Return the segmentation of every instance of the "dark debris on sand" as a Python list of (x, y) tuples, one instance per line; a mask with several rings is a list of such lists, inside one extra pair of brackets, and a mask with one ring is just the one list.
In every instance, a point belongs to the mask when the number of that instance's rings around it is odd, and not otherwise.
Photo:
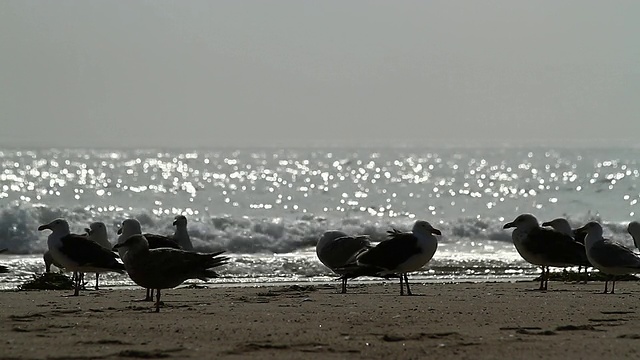
[(22, 284), (17, 288), (22, 291), (27, 290), (71, 290), (74, 288), (73, 283), (70, 277), (60, 273), (56, 273), (50, 272), (51, 273), (35, 274), (33, 275), (33, 279)]

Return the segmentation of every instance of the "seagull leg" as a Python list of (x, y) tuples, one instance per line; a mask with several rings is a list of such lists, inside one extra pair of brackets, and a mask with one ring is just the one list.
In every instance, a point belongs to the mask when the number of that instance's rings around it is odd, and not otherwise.
[(341, 293), (343, 294), (347, 293), (347, 280), (345, 276), (342, 280), (342, 284)]
[(542, 271), (540, 279), (540, 285), (539, 290), (545, 290), (544, 287), (544, 283), (545, 267), (543, 266), (541, 267)]
[(605, 282), (605, 287), (603, 293), (606, 294), (608, 293), (608, 281), (610, 280), (606, 279)]
[(86, 284), (84, 280), (84, 277), (85, 273), (81, 272), (79, 273), (80, 281), (80, 282), (82, 290), (86, 290)]
[(614, 294), (615, 284), (616, 277), (614, 274), (612, 277), (612, 286), (610, 294)]
[(402, 296), (404, 295), (403, 278), (401, 273), (399, 277), (400, 281), (400, 295)]
[(406, 273), (404, 273), (404, 279), (407, 290), (407, 294), (408, 296), (412, 296), (412, 293), (409, 286), (408, 277)]
[(160, 298), (161, 294), (160, 293), (160, 289), (156, 289), (156, 312), (159, 313), (160, 311)]
[(80, 281), (81, 283), (80, 277), (80, 273), (76, 272), (74, 272), (75, 279), (74, 288), (74, 295), (72, 296), (79, 296), (80, 286)]
[(550, 275), (550, 268), (548, 265), (546, 268), (546, 273), (544, 285), (544, 290), (546, 291), (548, 288), (548, 283)]
[(95, 290), (99, 290), (99, 273), (96, 273), (96, 279), (95, 286)]

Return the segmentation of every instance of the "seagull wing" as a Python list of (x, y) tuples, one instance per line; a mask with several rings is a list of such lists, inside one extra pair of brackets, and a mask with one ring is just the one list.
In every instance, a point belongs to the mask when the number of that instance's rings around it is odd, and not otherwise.
[(81, 266), (89, 266), (98, 268), (109, 269), (120, 271), (124, 270), (124, 266), (116, 260), (117, 255), (113, 252), (104, 248), (98, 244), (81, 235), (70, 234), (61, 238), (62, 246), (61, 251), (72, 260)]
[(364, 252), (358, 256), (357, 260), (359, 264), (381, 268), (387, 270), (394, 270), (411, 256), (420, 252), (420, 249), (417, 245), (417, 240), (412, 233), (397, 233), (390, 234), (391, 238), (383, 241), (374, 247)]
[(594, 261), (605, 267), (615, 267), (640, 269), (640, 258), (629, 249), (622, 245), (606, 239), (593, 245), (591, 249), (590, 254)]

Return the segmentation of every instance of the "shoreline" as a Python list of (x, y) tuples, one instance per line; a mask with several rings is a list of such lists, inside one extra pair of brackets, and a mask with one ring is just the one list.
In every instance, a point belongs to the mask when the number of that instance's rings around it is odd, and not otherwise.
[(134, 301), (144, 296), (144, 289), (108, 289), (81, 292), (79, 297), (69, 297), (70, 291), (0, 291), (0, 325), (3, 359), (185, 358), (250, 358), (297, 359), (308, 356), (333, 359), (352, 357), (365, 359), (424, 358), (450, 359), (535, 358), (611, 358), (636, 357), (640, 349), (640, 283), (628, 281), (617, 283), (617, 294), (601, 294), (602, 282), (584, 284), (551, 282), (549, 291), (535, 291), (536, 282), (441, 283), (411, 283), (415, 296), (399, 296), (398, 283), (349, 285), (348, 294), (337, 294), (339, 284), (218, 287), (214, 288), (181, 288), (162, 291), (163, 306), (159, 314), (152, 312), (153, 303)]

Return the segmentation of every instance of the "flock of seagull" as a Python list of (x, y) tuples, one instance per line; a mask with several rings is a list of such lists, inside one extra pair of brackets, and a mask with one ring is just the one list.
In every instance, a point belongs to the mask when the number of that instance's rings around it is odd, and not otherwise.
[[(517, 251), (524, 260), (542, 268), (539, 290), (548, 290), (549, 267), (574, 267), (585, 268), (594, 267), (607, 276), (603, 293), (609, 293), (608, 284), (612, 280), (611, 293), (614, 294), (616, 276), (629, 274), (640, 273), (640, 255), (619, 243), (603, 238), (603, 228), (598, 222), (592, 221), (577, 229), (572, 229), (568, 221), (561, 217), (542, 224), (531, 214), (521, 214), (512, 221), (505, 224), (502, 229), (515, 228), (512, 233), (512, 240)], [(427, 221), (417, 220), (410, 233), (403, 233), (394, 229), (390, 231), (387, 239), (374, 246), (366, 235), (350, 236), (338, 230), (327, 231), (320, 238), (316, 247), (317, 256), (322, 263), (340, 276), (342, 283), (341, 293), (347, 293), (347, 280), (361, 276), (369, 276), (400, 279), (400, 295), (404, 295), (403, 281), (406, 286), (408, 295), (412, 294), (409, 287), (407, 273), (421, 269), (430, 261), (436, 252), (438, 241), (435, 235), (441, 235), (440, 231), (434, 228)], [(640, 250), (640, 223), (633, 221), (628, 226), (627, 230), (633, 238), (636, 246)]]
[(180, 215), (175, 218), (176, 231), (173, 237), (142, 233), (139, 221), (135, 219), (125, 219), (118, 231), (117, 244), (112, 248), (109, 242), (105, 225), (99, 222), (92, 223), (85, 234), (71, 234), (68, 221), (59, 218), (39, 227), (38, 231), (51, 230), (47, 242), (48, 250), (44, 255), (45, 264), (48, 272), (51, 264), (74, 272), (74, 296), (78, 295), (83, 283), (83, 273), (96, 273), (96, 288), (98, 287), (97, 278), (99, 273), (108, 272), (127, 273), (136, 284), (147, 289), (146, 301), (152, 301), (155, 290), (156, 312), (160, 311), (161, 290), (175, 287), (190, 279), (199, 279), (205, 281), (219, 276), (213, 269), (226, 264), (229, 258), (222, 255), (224, 251), (209, 253), (194, 252), (187, 230), (187, 220), (185, 216)]
[[(51, 230), (47, 242), (48, 249), (43, 256), (48, 273), (52, 264), (74, 273), (74, 295), (78, 295), (83, 283), (84, 273), (96, 273), (95, 289), (98, 289), (98, 274), (106, 272), (127, 273), (133, 282), (147, 290), (145, 301), (153, 301), (155, 291), (155, 311), (160, 312), (161, 289), (174, 288), (189, 279), (207, 280), (219, 276), (213, 269), (226, 265), (230, 258), (221, 251), (206, 253), (195, 252), (188, 233), (186, 216), (179, 215), (174, 218), (175, 234), (171, 237), (142, 232), (140, 222), (132, 218), (124, 220), (118, 230), (117, 244), (113, 248), (109, 240), (105, 223), (92, 222), (83, 234), (72, 234), (67, 220), (59, 218), (39, 227), (38, 231)], [(599, 223), (592, 221), (577, 229), (572, 229), (567, 219), (559, 218), (540, 224), (532, 214), (522, 214), (504, 225), (504, 229), (513, 228), (512, 239), (517, 251), (524, 260), (541, 268), (540, 290), (547, 290), (550, 267), (580, 267), (586, 269), (592, 266), (608, 276), (603, 293), (609, 293), (608, 284), (612, 280), (610, 293), (614, 294), (616, 276), (640, 272), (640, 255), (619, 243), (603, 238), (603, 229)], [(432, 259), (437, 250), (440, 231), (424, 220), (417, 220), (409, 233), (391, 229), (386, 239), (374, 245), (368, 235), (350, 235), (338, 230), (328, 230), (321, 235), (316, 246), (316, 253), (320, 262), (337, 274), (342, 282), (341, 293), (347, 293), (347, 280), (363, 276), (400, 279), (400, 295), (412, 295), (407, 274), (419, 270)], [(626, 228), (640, 250), (640, 223), (633, 221)]]

